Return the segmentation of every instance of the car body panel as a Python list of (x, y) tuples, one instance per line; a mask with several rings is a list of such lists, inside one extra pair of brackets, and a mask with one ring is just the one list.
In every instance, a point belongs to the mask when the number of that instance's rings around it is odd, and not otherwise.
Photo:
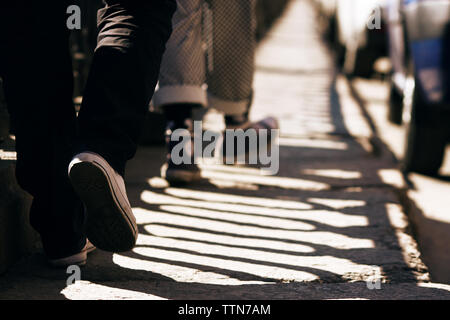
[(444, 54), (443, 50), (444, 46), (444, 35), (446, 27), (450, 19), (450, 1), (446, 0), (405, 0), (403, 6), (403, 10), (406, 22), (407, 32), (410, 45), (411, 54), (414, 62), (415, 73), (421, 89), (426, 99), (430, 103), (442, 103), (445, 97), (444, 86), (443, 82), (444, 76)]
[(443, 50), (442, 39), (438, 38), (416, 41), (411, 42), (411, 52), (414, 59), (415, 72), (418, 84), (425, 95), (425, 97), (429, 103), (440, 103), (444, 100), (443, 71)]
[(409, 60), (406, 51), (408, 51), (414, 70), (412, 70), (416, 78), (417, 84), (424, 94), (426, 101), (430, 104), (442, 104), (447, 97), (444, 82), (445, 76), (445, 54), (444, 49), (447, 41), (445, 35), (450, 19), (450, 0), (390, 0), (388, 4), (387, 17), (389, 36), (390, 55), (393, 68), (393, 81), (397, 89), (401, 91), (405, 90), (406, 82), (408, 75)]
[(404, 0), (402, 8), (406, 21), (407, 30), (410, 41), (416, 41), (442, 38), (444, 32), (445, 26), (448, 22), (450, 17), (450, 0)]

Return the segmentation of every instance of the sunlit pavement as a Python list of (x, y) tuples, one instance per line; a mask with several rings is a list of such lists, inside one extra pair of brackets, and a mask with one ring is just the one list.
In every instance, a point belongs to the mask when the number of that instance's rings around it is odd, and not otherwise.
[(280, 170), (276, 176), (263, 175), (257, 168), (203, 165), (202, 182), (181, 188), (170, 187), (159, 176), (159, 168), (165, 159), (164, 148), (141, 148), (129, 167), (127, 179), (128, 192), (140, 229), (138, 245), (132, 252), (113, 254), (97, 251), (90, 256), (87, 267), (81, 269), (81, 281), (68, 286), (66, 270), (55, 271), (45, 267), (43, 255), (36, 255), (21, 263), (0, 280), (0, 298), (75, 299), (435, 299), (450, 299), (450, 286), (432, 283), (427, 269), (422, 261), (415, 240), (410, 236), (408, 221), (399, 197), (405, 185), (391, 154), (379, 148), (370, 123), (353, 97), (347, 81), (336, 74), (330, 54), (319, 35), (313, 10), (306, 0), (294, 0), (285, 15), (258, 50), (254, 108), (251, 115), (255, 120), (271, 114), (280, 121)]

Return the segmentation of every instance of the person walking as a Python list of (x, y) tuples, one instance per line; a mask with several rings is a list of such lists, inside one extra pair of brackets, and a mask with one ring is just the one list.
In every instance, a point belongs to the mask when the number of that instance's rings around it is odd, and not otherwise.
[(134, 156), (143, 119), (157, 82), (163, 53), (172, 29), (171, 20), (176, 7), (175, 0), (104, 0), (105, 7), (98, 11), (98, 40), (78, 119), (72, 102), (73, 74), (68, 44), (67, 11), (71, 1), (4, 1), (0, 5), (0, 76), (3, 80), (5, 96), (12, 123), (15, 130), (17, 157), (16, 175), (19, 185), (33, 196), (30, 212), (30, 223), (40, 234), (44, 251), (53, 266), (82, 265), (86, 263), (86, 254), (95, 247), (112, 252), (128, 251), (135, 246), (138, 231), (126, 192), (123, 178), (127, 161)]
[(277, 129), (278, 125), (275, 119), (270, 117), (257, 122), (249, 122), (249, 114), (252, 103), (256, 41), (255, 37), (256, 25), (256, 0), (232, 0), (228, 1), (216, 0), (178, 0), (178, 7), (173, 19), (173, 32), (167, 44), (167, 49), (163, 57), (158, 89), (152, 101), (154, 106), (162, 110), (168, 121), (166, 136), (168, 147), (167, 163), (163, 166), (162, 175), (171, 183), (187, 183), (197, 180), (200, 176), (200, 171), (196, 163), (175, 163), (170, 155), (176, 143), (171, 138), (171, 134), (178, 129), (190, 129), (194, 112), (200, 108), (207, 107), (224, 115), (226, 129), (254, 129)]

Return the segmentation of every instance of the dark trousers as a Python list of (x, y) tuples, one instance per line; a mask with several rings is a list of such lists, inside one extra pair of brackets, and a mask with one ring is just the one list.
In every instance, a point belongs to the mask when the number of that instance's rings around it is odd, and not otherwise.
[(51, 257), (62, 257), (79, 251), (85, 243), (84, 226), (85, 218), (82, 204), (72, 189), (67, 173), (69, 162), (75, 153), (88, 150), (101, 154), (119, 173), (124, 174), (126, 161), (134, 156), (140, 129), (157, 81), (162, 55), (171, 32), (171, 21), (176, 5), (174, 0), (105, 0), (105, 7), (98, 12), (99, 37), (85, 91), (80, 113), (77, 119), (72, 101), (73, 87), (73, 74), (68, 44), (69, 31), (66, 26), (68, 1), (12, 1), (2, 0), (0, 7), (0, 75), (3, 79), (6, 100), (16, 138), (17, 161), (16, 176), (21, 187), (33, 196), (30, 218), (32, 226), (40, 233), (45, 251)]

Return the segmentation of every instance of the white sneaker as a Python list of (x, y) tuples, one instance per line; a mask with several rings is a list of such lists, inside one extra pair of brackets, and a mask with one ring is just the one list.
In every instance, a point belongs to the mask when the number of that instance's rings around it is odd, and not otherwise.
[(97, 248), (88, 240), (87, 239), (86, 244), (80, 252), (70, 256), (62, 258), (56, 259), (49, 259), (49, 264), (53, 267), (58, 268), (67, 267), (73, 265), (83, 266), (86, 264), (87, 258), (87, 254), (95, 250)]
[(115, 171), (104, 158), (97, 154), (92, 152), (84, 152), (75, 156), (69, 165), (69, 177), (75, 190), (85, 205), (87, 212), (87, 236), (92, 243), (101, 250), (112, 252), (122, 252), (131, 250), (136, 244), (138, 232), (135, 218), (132, 212), (130, 204), (128, 200), (125, 188), (125, 184), (122, 176)]

